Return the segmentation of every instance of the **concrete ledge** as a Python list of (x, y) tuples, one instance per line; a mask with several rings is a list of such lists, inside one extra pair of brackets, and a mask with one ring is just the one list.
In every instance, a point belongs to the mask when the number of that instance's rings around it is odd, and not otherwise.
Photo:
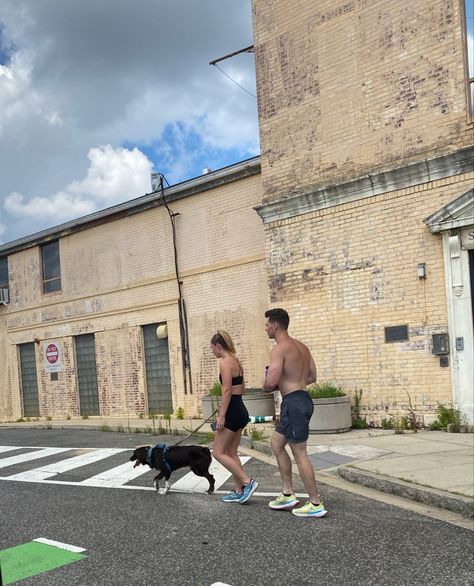
[(467, 497), (411, 483), (401, 480), (356, 469), (353, 467), (344, 466), (338, 468), (338, 473), (342, 478), (351, 482), (363, 485), (380, 491), (399, 496), (460, 514), (466, 517), (474, 517), (473, 500)]

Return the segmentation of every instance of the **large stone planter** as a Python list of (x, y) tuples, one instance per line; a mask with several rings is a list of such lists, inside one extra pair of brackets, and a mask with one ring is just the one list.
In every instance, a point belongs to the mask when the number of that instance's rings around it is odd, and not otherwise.
[(204, 395), (202, 398), (202, 416), (204, 420), (209, 418), (220, 403), (222, 397), (218, 396)]
[(310, 433), (340, 433), (350, 431), (352, 423), (351, 414), (350, 398), (348, 395), (340, 397), (317, 399), (313, 399), (314, 408), (314, 412), (309, 425)]
[(243, 397), (243, 401), (248, 411), (249, 416), (260, 417), (274, 416), (275, 410), (274, 397), (273, 392), (266, 392), (259, 389), (247, 389)]
[[(273, 393), (269, 393), (259, 390), (247, 389), (245, 394), (243, 396), (243, 401), (249, 413), (249, 416), (273, 416), (275, 412)], [(202, 415), (203, 419), (208, 419), (220, 403), (222, 397), (218, 396), (203, 395), (202, 400)]]

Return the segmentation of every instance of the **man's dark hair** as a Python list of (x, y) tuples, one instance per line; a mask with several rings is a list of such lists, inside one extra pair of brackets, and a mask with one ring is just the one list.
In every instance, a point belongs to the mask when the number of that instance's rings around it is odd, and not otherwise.
[(276, 308), (265, 311), (265, 316), (269, 321), (277, 323), (282, 329), (287, 330), (288, 328), (290, 319), (287, 311), (281, 308)]

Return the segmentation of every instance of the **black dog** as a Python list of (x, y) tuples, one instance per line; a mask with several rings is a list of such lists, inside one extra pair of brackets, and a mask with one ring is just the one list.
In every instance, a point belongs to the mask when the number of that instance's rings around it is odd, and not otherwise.
[(183, 467), (189, 466), (192, 472), (198, 476), (205, 477), (209, 483), (208, 493), (214, 493), (215, 477), (209, 473), (209, 469), (212, 459), (209, 448), (191, 445), (167, 447), (165, 444), (158, 444), (154, 447), (146, 446), (142, 446), (135, 449), (129, 461), (135, 461), (134, 467), (147, 464), (150, 468), (158, 470), (159, 474), (154, 479), (155, 488), (159, 493), (159, 481), (164, 477), (166, 481), (164, 494), (168, 494), (170, 486), (168, 481), (172, 472)]

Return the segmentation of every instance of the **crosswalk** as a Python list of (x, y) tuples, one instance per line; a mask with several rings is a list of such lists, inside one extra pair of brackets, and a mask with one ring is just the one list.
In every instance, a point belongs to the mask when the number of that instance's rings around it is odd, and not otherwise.
[[(146, 466), (134, 467), (129, 460), (130, 448), (68, 448), (17, 446), (0, 446), (0, 480), (22, 482), (66, 485), (89, 487), (114, 488), (133, 490), (155, 490), (152, 481), (157, 472)], [(171, 492), (205, 493), (209, 485), (206, 479), (198, 477), (187, 468), (174, 471), (170, 479)], [(213, 458), (209, 472), (214, 475), (216, 492), (232, 475)], [(247, 456), (240, 456), (241, 462), (244, 464), (251, 458)], [(40, 459), (48, 459), (46, 464), (38, 466)]]

